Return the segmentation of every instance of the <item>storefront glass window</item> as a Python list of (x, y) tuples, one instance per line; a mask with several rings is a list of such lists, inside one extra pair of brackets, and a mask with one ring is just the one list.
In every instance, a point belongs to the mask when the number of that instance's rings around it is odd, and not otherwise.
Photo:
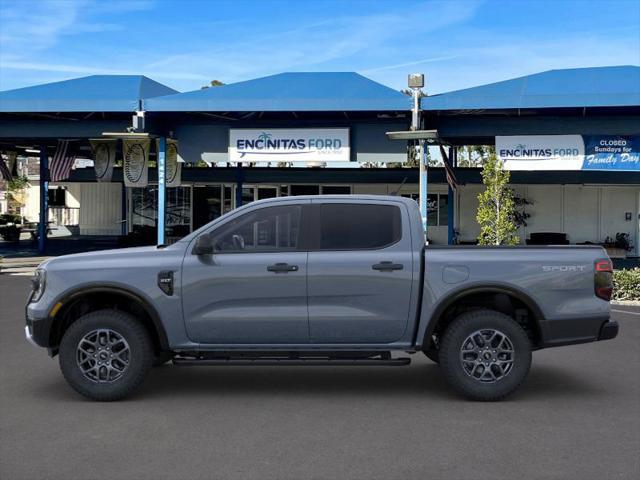
[[(157, 198), (158, 190), (156, 186), (150, 186), (146, 188), (131, 188), (131, 230), (146, 241), (150, 241), (155, 238), (157, 225)], [(166, 197), (166, 234), (169, 242), (177, 240), (190, 232), (191, 214), (190, 187), (167, 188)]]
[(438, 226), (438, 194), (427, 194), (427, 226)]
[(190, 233), (191, 215), (191, 202), (190, 187), (177, 187), (173, 188), (167, 188), (166, 195), (166, 222), (167, 236), (169, 241), (176, 240), (185, 236)]
[(193, 192), (193, 228), (197, 229), (222, 215), (222, 187), (218, 185), (216, 186), (194, 187)]

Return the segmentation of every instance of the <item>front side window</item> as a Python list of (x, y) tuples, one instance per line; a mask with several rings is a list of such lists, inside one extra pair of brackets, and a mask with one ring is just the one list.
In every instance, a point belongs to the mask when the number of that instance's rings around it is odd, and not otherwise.
[(320, 224), (320, 250), (329, 250), (379, 249), (393, 244), (401, 239), (401, 211), (397, 206), (387, 205), (357, 204), (347, 204), (329, 203), (321, 205)]
[(301, 207), (296, 205), (289, 206), (265, 207), (245, 214), (221, 227), (219, 232), (213, 232), (212, 241), (214, 252), (221, 253), (292, 251), (298, 248), (300, 225)]

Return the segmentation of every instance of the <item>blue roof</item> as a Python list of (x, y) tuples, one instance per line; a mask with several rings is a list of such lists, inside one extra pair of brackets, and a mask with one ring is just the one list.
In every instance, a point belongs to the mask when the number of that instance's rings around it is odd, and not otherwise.
[(139, 109), (139, 100), (157, 96), (178, 93), (173, 89), (141, 75), (94, 75), (85, 77), (0, 92), (0, 112), (131, 112)]
[(536, 74), (471, 88), (426, 97), (422, 99), (422, 108), (427, 111), (448, 110), (471, 110), (494, 109), (596, 107), (627, 106), (640, 106), (640, 66), (613, 66), (611, 67), (600, 67), (552, 70)]
[(354, 72), (305, 72), (301, 73), (284, 73), (222, 86), (151, 99), (144, 102), (146, 111), (197, 111), (201, 112), (264, 111), (394, 111), (411, 110), (410, 98), (398, 91), (373, 81)]

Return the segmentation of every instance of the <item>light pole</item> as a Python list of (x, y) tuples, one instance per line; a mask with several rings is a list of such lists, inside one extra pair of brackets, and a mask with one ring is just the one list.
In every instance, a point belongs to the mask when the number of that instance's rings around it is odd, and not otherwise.
[[(419, 165), (419, 204), (425, 238), (427, 238), (427, 173), (425, 144), (424, 139), (420, 138), (416, 147), (416, 154)], [(420, 120), (419, 118), (421, 90), (424, 86), (424, 74), (409, 74), (408, 79), (408, 85), (411, 90), (413, 101), (411, 131), (417, 131), (420, 127)]]

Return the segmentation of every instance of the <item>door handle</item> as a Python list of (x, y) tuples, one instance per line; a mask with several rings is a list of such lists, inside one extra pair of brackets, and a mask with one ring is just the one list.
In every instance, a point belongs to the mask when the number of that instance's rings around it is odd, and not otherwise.
[(390, 261), (385, 261), (372, 265), (372, 270), (385, 271), (401, 270), (405, 267), (401, 264), (394, 263)]
[(295, 265), (291, 265), (286, 263), (278, 263), (271, 265), (267, 266), (267, 270), (271, 272), (278, 273), (284, 273), (292, 271), (298, 271), (299, 266)]

